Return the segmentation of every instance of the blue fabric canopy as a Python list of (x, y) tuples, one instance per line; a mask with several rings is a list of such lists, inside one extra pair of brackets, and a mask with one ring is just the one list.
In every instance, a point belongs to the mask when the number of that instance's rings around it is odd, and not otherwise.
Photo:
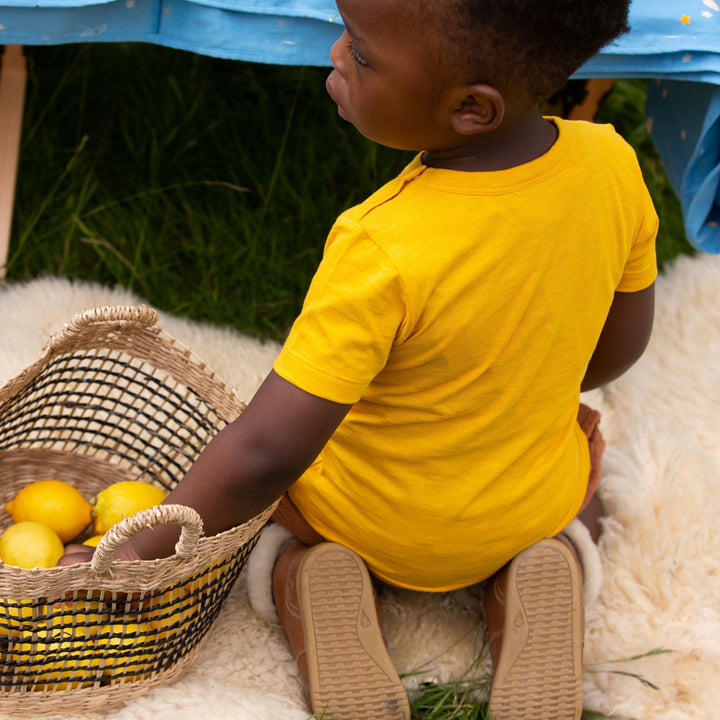
[(646, 109), (649, 130), (673, 186), (680, 200), (687, 237), (696, 248), (711, 253), (720, 253), (720, 0), (634, 0), (631, 7), (631, 32), (593, 58), (576, 74), (580, 77), (647, 77), (657, 79), (650, 86)]
[[(720, 74), (720, 0), (634, 0), (631, 7), (631, 31), (579, 69), (575, 77), (654, 78), (647, 106), (652, 135), (682, 205), (688, 239), (699, 249), (720, 254)], [(333, 0), (93, 0), (0, 0), (0, 44), (38, 45), (83, 42), (148, 42), (222, 58), (266, 63), (329, 66), (329, 49), (343, 28)]]
[(330, 46), (342, 32), (342, 23), (333, 0), (201, 0), (116, 0), (109, 2), (102, 0), (0, 0), (0, 43), (35, 45), (83, 42), (107, 42), (144, 41), (221, 58), (278, 64), (327, 66)]

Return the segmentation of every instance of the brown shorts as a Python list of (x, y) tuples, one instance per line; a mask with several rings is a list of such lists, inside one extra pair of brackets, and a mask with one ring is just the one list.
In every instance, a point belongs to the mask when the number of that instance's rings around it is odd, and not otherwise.
[[(590, 457), (590, 471), (587, 489), (580, 511), (585, 509), (598, 487), (601, 470), (601, 463), (605, 442), (599, 429), (600, 413), (581, 403), (578, 414), (578, 423), (588, 438)], [(271, 517), (272, 521), (286, 528), (299, 540), (307, 545), (317, 544), (325, 540), (304, 518), (286, 492), (282, 497), (276, 509)]]
[(605, 442), (599, 428), (601, 416), (599, 412), (582, 403), (581, 402), (578, 414), (578, 423), (588, 439), (590, 462), (590, 472), (585, 497), (579, 512), (583, 511), (587, 506), (598, 488), (601, 473), (602, 457), (605, 447)]

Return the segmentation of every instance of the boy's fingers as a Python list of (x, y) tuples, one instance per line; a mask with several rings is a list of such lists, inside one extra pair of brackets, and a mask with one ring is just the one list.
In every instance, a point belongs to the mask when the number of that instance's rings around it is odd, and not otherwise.
[(63, 555), (57, 563), (58, 566), (64, 566), (91, 561), (95, 549), (96, 548), (80, 544), (69, 544), (65, 549), (65, 551)]

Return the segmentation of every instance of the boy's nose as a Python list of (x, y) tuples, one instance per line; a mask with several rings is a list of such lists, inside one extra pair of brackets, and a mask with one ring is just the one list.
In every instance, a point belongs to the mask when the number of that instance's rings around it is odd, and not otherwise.
[(344, 45), (342, 44), (348, 42), (346, 38), (346, 30), (332, 46), (330, 50), (330, 59), (334, 68), (340, 75), (344, 75), (345, 65), (345, 56), (343, 52)]

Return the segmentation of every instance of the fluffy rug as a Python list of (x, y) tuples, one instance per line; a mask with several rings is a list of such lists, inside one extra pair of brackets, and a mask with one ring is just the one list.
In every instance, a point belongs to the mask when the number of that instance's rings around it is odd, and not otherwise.
[[(720, 482), (720, 256), (701, 255), (695, 258), (681, 258), (658, 280), (657, 321), (647, 353), (628, 374), (610, 386), (587, 394), (584, 400), (601, 411), (607, 445), (601, 491), (607, 512), (594, 575), (597, 587), (590, 593), (586, 612), (585, 707), (607, 716), (637, 720), (705, 720), (716, 716), (720, 701), (720, 642)], [(210, 717), (220, 720), (306, 720), (309, 715), (293, 662), (265, 601), (262, 573), (272, 552), (272, 531), (264, 536), (223, 608), (210, 637), (192, 668), (175, 684), (153, 690), (124, 707), (82, 716), (85, 720), (171, 720)], [(389, 591), (381, 598), (391, 656), (411, 693), (423, 682), (456, 680), (471, 672), (483, 644), (477, 599), (466, 592), (427, 595)], [(47, 338), (77, 312), (96, 305), (135, 304), (143, 300), (127, 291), (54, 279), (39, 279), (26, 284), (0, 286), (0, 382), (7, 380), (36, 359)], [(200, 354), (218, 373), (250, 399), (270, 366), (279, 346), (233, 332), (161, 313), (160, 326)], [(478, 669), (487, 669), (487, 660), (482, 658)]]

